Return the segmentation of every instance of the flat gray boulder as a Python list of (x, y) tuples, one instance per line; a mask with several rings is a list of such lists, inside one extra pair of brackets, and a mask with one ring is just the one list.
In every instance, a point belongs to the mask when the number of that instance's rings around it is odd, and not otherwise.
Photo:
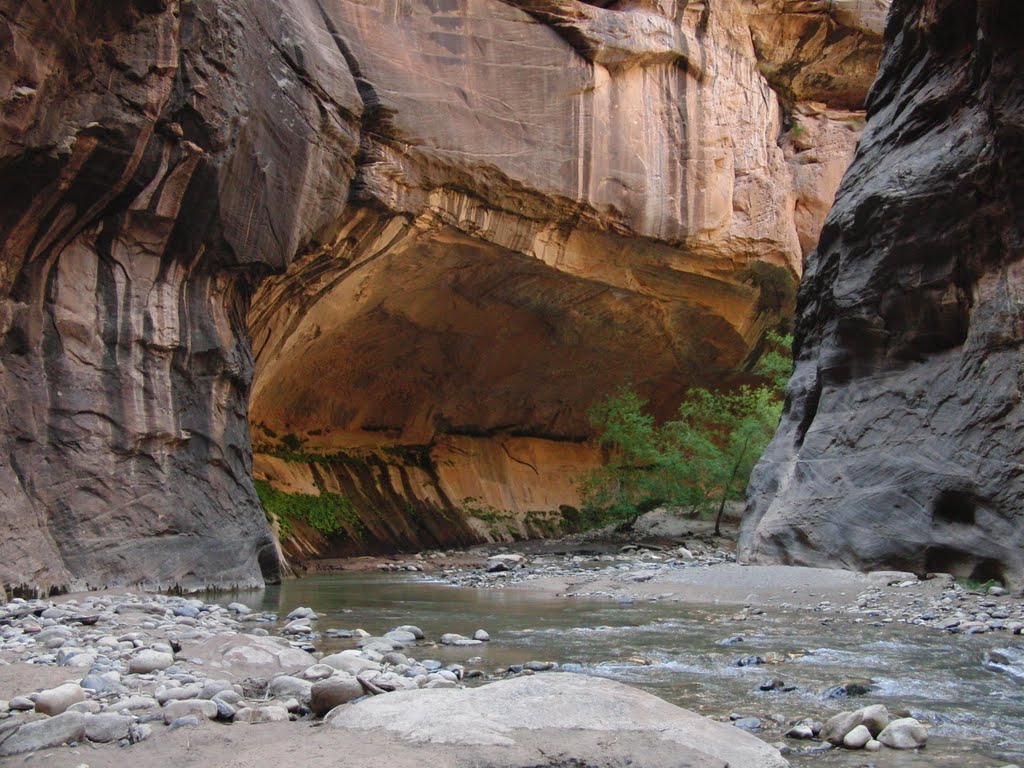
[(66, 742), (81, 740), (85, 734), (85, 723), (86, 715), (76, 712), (65, 712), (52, 717), (26, 723), (0, 744), (0, 757), (11, 756), (56, 747)]
[(604, 750), (612, 739), (624, 750), (633, 752), (636, 766), (688, 765), (739, 768), (783, 768), (790, 764), (770, 745), (730, 725), (713, 721), (648, 694), (614, 681), (571, 674), (555, 673), (507, 680), (472, 689), (427, 689), (399, 692), (367, 699), (334, 711), (327, 720), (330, 727), (345, 730), (381, 731), (411, 743), (471, 747), (466, 752), (507, 753), (500, 763), (514, 763), (508, 759), (517, 751), (558, 755), (563, 762), (577, 761), (591, 766), (610, 763)]
[(318, 662), (314, 657), (302, 650), (290, 647), (286, 641), (275, 638), (226, 633), (212, 636), (197, 644), (182, 650), (179, 657), (211, 673), (215, 671), (218, 676), (227, 676), (236, 679), (248, 677), (264, 677), (269, 678), (305, 669)]

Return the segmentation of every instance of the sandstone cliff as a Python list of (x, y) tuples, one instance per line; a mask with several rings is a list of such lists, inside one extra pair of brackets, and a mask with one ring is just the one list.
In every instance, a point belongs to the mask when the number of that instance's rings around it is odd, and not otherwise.
[(978, 580), (996, 578), (1024, 586), (1024, 471), (1021, 464), (1024, 313), (1024, 204), (1021, 181), (1024, 176), (1024, 66), (1024, 6), (1013, 1), (896, 0), (890, 17), (882, 69), (870, 96), (867, 128), (806, 271), (799, 297), (796, 368), (781, 429), (755, 473), (740, 548), (749, 561), (951, 572)]
[[(760, 2), (587, 4), (570, 0), (377, 3), (357, 0), (118, 0), (97, 5), (0, 0), (0, 181), (0, 340), (0, 521), (11, 533), (0, 545), (0, 582), (36, 588), (145, 582), (155, 585), (252, 584), (279, 568), (274, 542), (254, 493), (247, 409), (267, 450), (259, 475), (283, 488), (303, 477), (312, 493), (340, 491), (367, 500), (360, 514), (407, 515), (411, 508), (446, 513), (452, 522), (381, 522), (379, 543), (408, 547), (488, 535), (465, 515), (467, 504), (519, 513), (550, 512), (573, 495), (556, 470), (599, 460), (582, 446), (589, 402), (630, 379), (664, 412), (690, 383), (722, 381), (749, 362), (763, 332), (787, 313), (793, 284), (861, 128), (855, 110), (878, 52), (877, 3)], [(821, 78), (822, 57), (850, 74), (829, 84)], [(360, 450), (359, 467), (329, 458)], [(419, 469), (394, 456), (425, 455)]]

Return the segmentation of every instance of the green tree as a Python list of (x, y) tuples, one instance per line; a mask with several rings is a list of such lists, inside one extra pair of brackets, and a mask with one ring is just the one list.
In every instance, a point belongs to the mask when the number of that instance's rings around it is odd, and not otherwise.
[(762, 382), (728, 391), (695, 388), (688, 391), (674, 419), (660, 426), (645, 410), (646, 401), (626, 386), (591, 408), (590, 422), (600, 430), (599, 442), (609, 449), (609, 460), (603, 467), (585, 474), (578, 482), (588, 519), (595, 523), (611, 520), (627, 520), (659, 505), (677, 506), (705, 516), (716, 512), (715, 534), (721, 535), (721, 520), (728, 501), (742, 499), (751, 470), (772, 436), (781, 414), (782, 392), (791, 369), (789, 336), (768, 334), (769, 347), (755, 372)]

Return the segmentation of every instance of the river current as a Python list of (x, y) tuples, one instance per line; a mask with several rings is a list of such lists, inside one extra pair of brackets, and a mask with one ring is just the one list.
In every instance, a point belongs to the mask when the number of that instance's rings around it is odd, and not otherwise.
[[(430, 641), (449, 631), (470, 636), (479, 628), (490, 633), (491, 642), (471, 647), (413, 647), (405, 650), (411, 657), (467, 664), (492, 676), (512, 665), (535, 660), (575, 665), (580, 673), (611, 678), (641, 688), (680, 706), (717, 718), (756, 717), (762, 722), (757, 735), (770, 742), (785, 741), (796, 749), (812, 743), (783, 739), (788, 722), (807, 717), (823, 720), (838, 712), (880, 702), (893, 710), (906, 710), (932, 728), (926, 749), (907, 753), (888, 750), (876, 754), (835, 750), (824, 755), (789, 756), (794, 765), (854, 766), (942, 766), (989, 767), (1024, 761), (1024, 678), (988, 663), (990, 650), (1024, 645), (1022, 638), (1002, 635), (956, 636), (914, 626), (872, 623), (806, 610), (768, 610), (758, 615), (742, 614), (736, 606), (694, 605), (660, 602), (619, 602), (556, 597), (522, 590), (478, 590), (433, 583), (416, 574), (355, 574), (303, 578), (257, 592), (231, 595), (257, 609), (285, 614), (297, 605), (309, 606), (320, 614), (316, 630), (361, 628), (376, 636), (404, 623), (420, 626)], [(845, 682), (870, 678), (873, 686), (864, 696), (831, 698), (826, 691)], [(332, 651), (355, 646), (353, 640), (323, 637), (316, 644), (319, 650)], [(739, 659), (758, 655), (771, 663), (737, 666)], [(787, 690), (760, 690), (769, 680), (781, 680)]]

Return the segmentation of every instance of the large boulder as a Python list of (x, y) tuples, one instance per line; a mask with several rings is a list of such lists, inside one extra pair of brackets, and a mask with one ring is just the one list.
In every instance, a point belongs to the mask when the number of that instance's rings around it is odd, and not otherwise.
[(346, 730), (381, 730), (404, 741), (440, 745), (459, 745), (469, 754), (508, 754), (557, 755), (564, 764), (606, 765), (608, 743), (615, 742), (622, 753), (644, 761), (639, 765), (663, 765), (659, 760), (672, 753), (676, 761), (664, 765), (729, 766), (733, 768), (782, 768), (788, 764), (777, 751), (761, 740), (727, 724), (716, 722), (614, 681), (577, 675), (557, 673), (498, 682), (472, 689), (429, 689), (401, 692), (375, 697), (336, 711), (329, 721), (329, 727)]
[(84, 737), (86, 729), (85, 725), (87, 716), (78, 712), (65, 712), (56, 716), (26, 723), (20, 727), (0, 743), (0, 757), (6, 757), (58, 746), (67, 742), (80, 740)]
[(180, 655), (186, 661), (201, 665), (202, 670), (211, 670), (234, 679), (249, 677), (270, 677), (298, 672), (315, 664), (316, 660), (313, 656), (299, 649), (293, 648), (281, 639), (228, 633), (213, 636), (197, 644), (184, 648)]

